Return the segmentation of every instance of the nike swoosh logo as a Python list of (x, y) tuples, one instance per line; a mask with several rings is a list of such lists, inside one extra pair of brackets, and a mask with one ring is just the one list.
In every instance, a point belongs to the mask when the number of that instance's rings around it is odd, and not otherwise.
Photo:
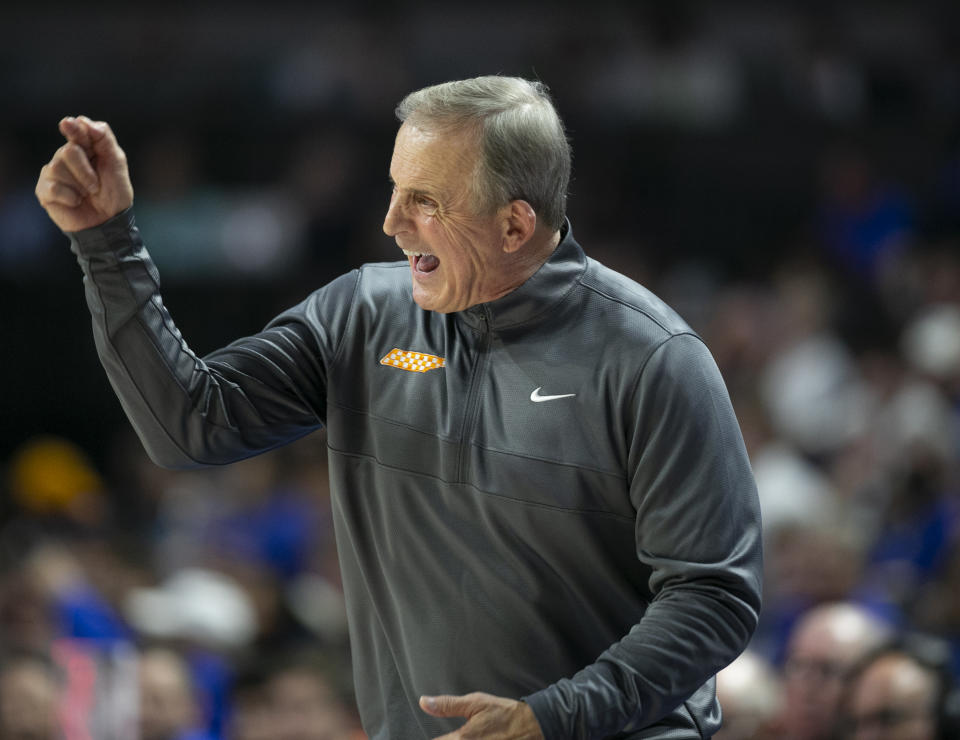
[(540, 395), (541, 387), (538, 387), (531, 393), (530, 398), (531, 401), (537, 403), (575, 396), (577, 394), (569, 393), (571, 394), (549, 395)]

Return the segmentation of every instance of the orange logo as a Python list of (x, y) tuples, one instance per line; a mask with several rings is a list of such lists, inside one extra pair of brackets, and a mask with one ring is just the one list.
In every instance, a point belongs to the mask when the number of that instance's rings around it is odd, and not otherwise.
[(433, 369), (445, 367), (445, 359), (433, 355), (394, 348), (380, 360), (380, 364), (407, 371), (423, 373)]

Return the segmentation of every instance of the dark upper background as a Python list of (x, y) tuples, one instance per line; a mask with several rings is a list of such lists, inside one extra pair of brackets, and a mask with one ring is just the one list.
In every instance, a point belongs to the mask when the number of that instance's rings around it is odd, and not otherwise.
[[(62, 236), (49, 225), (31, 193), (38, 170), (61, 141), (56, 126), (60, 116), (82, 113), (109, 121), (129, 156), (141, 227), (163, 275), (165, 299), (194, 348), (201, 353), (263, 325), (273, 314), (352, 265), (397, 255), (379, 229), (388, 194), (386, 175), (395, 129), (393, 106), (406, 92), (431, 83), (490, 72), (538, 77), (550, 85), (574, 146), (574, 172), (568, 214), (588, 251), (654, 285), (688, 266), (715, 281), (762, 279), (792, 255), (829, 252), (829, 234), (820, 227), (824, 203), (852, 171), (892, 192), (893, 231), (904, 221), (929, 244), (955, 232), (960, 101), (960, 6), (952, 2), (716, 3), (703, 1), (662, 3), (555, 3), (542, 7), (512, 3), (305, 3), (106, 4), (28, 2), (0, 10), (0, 339), (4, 396), (0, 459), (34, 433), (67, 434), (97, 457), (123, 417), (95, 358), (77, 268)], [(870, 327), (872, 341), (884, 342), (885, 327)]]

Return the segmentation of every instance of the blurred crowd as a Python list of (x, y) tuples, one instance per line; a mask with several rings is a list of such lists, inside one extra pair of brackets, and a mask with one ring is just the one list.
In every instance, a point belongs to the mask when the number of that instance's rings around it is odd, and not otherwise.
[[(0, 128), (0, 282), (15, 307), (38, 293), (58, 316), (82, 310), (76, 267), (31, 194), (36, 171), (52, 150), (58, 116), (82, 111), (111, 120), (131, 158), (138, 220), (165, 280), (203, 309), (174, 315), (220, 344), (263, 325), (275, 311), (363, 260), (394, 259), (395, 248), (378, 233), (386, 201), (392, 106), (405, 92), (438, 79), (497, 71), (539, 76), (554, 89), (576, 153), (570, 209), (576, 235), (590, 255), (647, 285), (680, 311), (711, 347), (730, 390), (756, 474), (764, 520), (766, 577), (762, 620), (749, 650), (718, 678), (726, 718), (722, 740), (959, 737), (933, 728), (958, 720), (960, 696), (949, 689), (960, 673), (960, 154), (960, 24), (950, 3), (725, 6), (688, 2), (637, 5), (631, 12), (599, 4), (588, 21), (578, 6), (561, 3), (549, 17), (524, 8), (517, 24), (494, 23), (484, 9), (401, 15), (376, 2), (350, 12), (282, 6), (268, 22), (241, 3), (228, 24), (210, 10), (120, 12), (103, 20), (76, 13), (53, 54), (69, 55), (95, 23), (106, 52), (90, 61), (109, 67), (121, 92), (155, 84), (154, 96), (109, 94), (96, 74), (72, 76), (72, 87), (47, 92), (25, 60), (26, 46), (48, 22), (19, 10), (0, 61), (13, 128)], [(17, 368), (38, 385), (9, 385), (0, 506), (0, 738), (142, 738), (146, 740), (359, 739), (321, 431), (284, 449), (223, 469), (175, 473), (154, 468), (123, 421), (103, 431), (84, 405), (85, 388), (68, 399), (70, 377), (85, 377), (69, 349), (93, 344), (87, 335), (9, 334), (4, 320), (4, 345), (30, 346)], [(208, 310), (227, 303), (265, 311), (240, 329), (233, 312)], [(140, 46), (159, 46), (178, 39), (162, 73)], [(44, 398), (62, 414), (45, 417)], [(275, 303), (257, 304), (261, 288)]]
[(0, 738), (74, 738), (166, 740), (267, 740), (335, 740), (362, 737), (353, 701), (344, 609), (331, 527), (323, 439), (313, 436), (280, 451), (224, 468), (195, 472), (162, 471), (151, 464), (135, 439), (120, 436), (115, 454), (119, 463), (109, 484), (78, 446), (60, 437), (31, 438), (8, 463), (4, 524), (0, 536)]
[[(950, 691), (960, 670), (960, 350), (960, 232), (926, 232), (917, 216), (907, 217), (894, 205), (884, 206), (880, 187), (865, 185), (863, 161), (855, 177), (838, 172), (813, 229), (812, 249), (788, 255), (767, 281), (721, 285), (705, 303), (701, 280), (691, 302), (729, 385), (755, 471), (764, 519), (766, 575), (761, 623), (749, 652), (720, 676), (730, 722), (723, 738), (960, 738), (960, 695)], [(952, 729), (938, 734), (938, 722)]]

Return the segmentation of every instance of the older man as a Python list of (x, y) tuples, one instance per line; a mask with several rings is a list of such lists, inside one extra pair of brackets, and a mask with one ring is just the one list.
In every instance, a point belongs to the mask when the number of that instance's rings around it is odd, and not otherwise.
[(757, 496), (739, 430), (719, 373), (703, 343), (677, 315), (642, 287), (585, 257), (564, 215), (571, 156), (560, 120), (542, 85), (515, 78), (485, 77), (426, 88), (404, 98), (390, 172), (394, 188), (384, 225), (408, 261), (365, 266), (330, 283), (270, 323), (263, 332), (199, 359), (185, 345), (159, 297), (157, 274), (133, 222), (131, 189), (122, 152), (107, 124), (80, 117), (60, 121), (67, 142), (42, 171), (36, 193), (57, 225), (68, 233), (83, 270), (99, 353), (124, 407), (154, 460), (170, 467), (224, 463), (267, 450), (326, 425), (337, 536), (350, 624), (358, 701), (366, 732), (373, 738), (460, 737), (509, 738), (705, 738), (720, 725), (713, 675), (743, 649), (754, 628), (759, 606), (760, 537)]
[(960, 736), (960, 699), (952, 672), (949, 646), (938, 639), (921, 635), (908, 635), (891, 641), (865, 656), (850, 675), (841, 706), (839, 729), (842, 737), (854, 740), (954, 740)]
[(841, 700), (849, 673), (861, 658), (889, 637), (891, 627), (863, 607), (851, 602), (831, 602), (816, 606), (803, 614), (792, 631), (788, 642), (784, 671), (785, 702), (781, 722), (784, 740), (829, 740), (833, 735)]

